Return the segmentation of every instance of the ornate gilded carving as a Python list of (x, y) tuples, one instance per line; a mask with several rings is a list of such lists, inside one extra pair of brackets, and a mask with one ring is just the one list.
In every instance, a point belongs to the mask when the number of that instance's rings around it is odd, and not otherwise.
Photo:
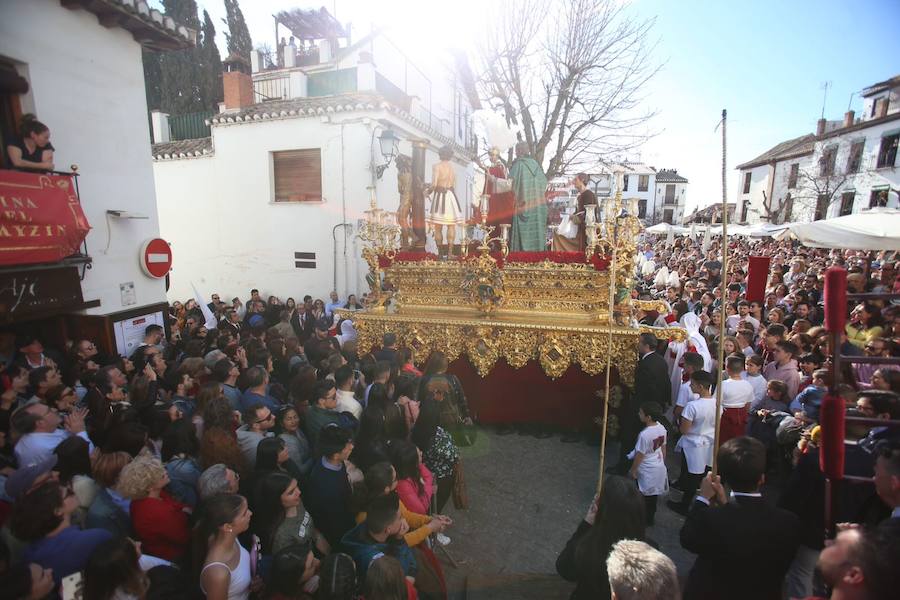
[[(627, 211), (619, 193), (601, 207), (606, 219), (591, 226), (590, 247), (585, 262), (559, 263), (548, 260), (537, 263), (498, 261), (489, 254), (489, 243), (498, 241), (504, 250), (509, 231), (503, 230), (499, 238), (492, 238), (493, 229), (481, 223), (482, 235), (478, 256), (459, 260), (395, 260), (399, 229), (374, 203), (359, 237), (367, 244), (362, 253), (368, 264), (375, 302), (363, 311), (351, 314), (359, 335), (359, 350), (365, 352), (374, 347), (388, 330), (397, 334), (400, 343), (415, 348), (417, 361), (424, 361), (432, 350), (442, 350), (451, 361), (465, 354), (481, 376), (486, 376), (501, 357), (513, 368), (519, 368), (536, 359), (550, 378), (561, 377), (572, 363), (589, 375), (603, 373), (608, 363), (616, 368), (621, 382), (632, 383), (637, 359), (637, 338), (641, 332), (650, 332), (662, 339), (686, 339), (684, 330), (633, 325), (634, 309), (660, 309), (660, 303), (634, 301), (630, 299), (637, 236), (642, 226), (635, 215), (636, 206)], [(615, 269), (603, 270), (595, 267), (594, 253), (609, 257), (616, 250)], [(395, 310), (389, 314), (384, 307), (383, 281), (391, 282)], [(609, 306), (611, 279), (614, 289), (614, 306)], [(610, 420), (610, 431), (619, 426)], [(388, 259), (389, 267), (379, 259)]]
[(593, 375), (601, 373), (605, 368), (607, 359), (611, 361), (624, 382), (632, 382), (637, 357), (636, 352), (638, 329), (613, 327), (612, 350), (608, 348), (608, 332), (605, 326), (563, 326), (549, 319), (541, 322), (513, 322), (509, 320), (485, 319), (476, 315), (461, 316), (449, 315), (445, 312), (416, 310), (410, 309), (401, 314), (391, 314), (376, 310), (351, 313), (339, 309), (340, 314), (351, 315), (358, 332), (359, 351), (364, 352), (378, 346), (384, 333), (390, 331), (396, 333), (401, 344), (415, 348), (417, 360), (421, 363), (432, 350), (442, 350), (452, 361), (465, 354), (481, 376), (486, 376), (501, 357), (513, 368), (521, 368), (530, 360), (537, 359), (549, 377), (558, 378), (573, 364), (577, 364), (586, 373)]

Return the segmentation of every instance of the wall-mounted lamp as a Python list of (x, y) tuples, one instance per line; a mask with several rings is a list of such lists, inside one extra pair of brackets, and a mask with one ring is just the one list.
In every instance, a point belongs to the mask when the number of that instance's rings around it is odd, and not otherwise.
[(376, 176), (379, 180), (385, 171), (389, 166), (398, 153), (398, 143), (400, 139), (396, 135), (391, 128), (386, 128), (378, 138), (381, 153), (386, 162), (383, 164), (376, 166)]

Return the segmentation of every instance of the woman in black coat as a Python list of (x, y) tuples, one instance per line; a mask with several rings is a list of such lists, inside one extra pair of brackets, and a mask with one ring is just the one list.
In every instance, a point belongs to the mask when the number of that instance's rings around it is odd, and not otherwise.
[(614, 544), (623, 539), (645, 540), (646, 523), (643, 499), (634, 482), (624, 477), (611, 475), (604, 482), (601, 496), (594, 498), (586, 516), (568, 542), (556, 561), (556, 569), (559, 575), (569, 581), (577, 582), (577, 586), (570, 596), (570, 600), (607, 600), (611, 597), (606, 567), (606, 560)]

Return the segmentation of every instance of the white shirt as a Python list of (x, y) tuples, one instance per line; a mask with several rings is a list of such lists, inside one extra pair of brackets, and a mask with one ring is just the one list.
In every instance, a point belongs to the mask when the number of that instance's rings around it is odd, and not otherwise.
[(627, 456), (632, 460), (638, 451), (643, 455), (643, 459), (638, 467), (637, 480), (639, 489), (642, 494), (648, 496), (653, 496), (665, 493), (668, 488), (668, 479), (667, 472), (663, 457), (663, 450), (666, 444), (667, 434), (666, 429), (658, 423), (644, 429), (639, 433), (634, 450)]
[(735, 380), (730, 378), (722, 382), (722, 406), (725, 408), (743, 408), (753, 403), (755, 397), (753, 388), (750, 383), (742, 379)]
[(339, 412), (350, 412), (358, 421), (363, 411), (363, 406), (356, 400), (352, 391), (338, 390), (336, 392), (337, 405), (335, 409)]
[(683, 382), (680, 386), (676, 400), (676, 406), (679, 406), (683, 408), (691, 401), (696, 399), (700, 396), (691, 391), (689, 382)]
[(767, 382), (764, 377), (760, 374), (753, 376), (749, 375), (747, 371), (743, 371), (741, 374), (741, 378), (748, 382), (754, 390), (754, 400), (751, 406), (751, 411), (760, 404), (761, 404), (766, 394), (767, 388)]
[(745, 321), (750, 323), (754, 326), (754, 331), (758, 331), (760, 326), (759, 321), (753, 317), (749, 315), (742, 317), (738, 315), (732, 315), (727, 317), (726, 322), (727, 329), (732, 334), (736, 332), (739, 324)]
[[(20, 468), (32, 466), (44, 461), (49, 457), (60, 443), (72, 435), (68, 430), (58, 429), (56, 431), (47, 433), (41, 432), (34, 432), (27, 434), (20, 438), (14, 449), (15, 454)], [(88, 453), (93, 453), (94, 447), (85, 431), (76, 434), (89, 443)]]
[(712, 465), (716, 415), (716, 399), (711, 398), (699, 398), (688, 403), (682, 414), (683, 419), (690, 421), (691, 425), (688, 433), (682, 435), (677, 444), (676, 449), (683, 452), (690, 474), (702, 474), (707, 466)]

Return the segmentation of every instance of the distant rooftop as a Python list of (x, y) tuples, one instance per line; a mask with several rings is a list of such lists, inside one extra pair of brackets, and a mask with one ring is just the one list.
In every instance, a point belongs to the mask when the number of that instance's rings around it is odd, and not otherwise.
[(689, 183), (688, 179), (678, 174), (677, 169), (661, 169), (657, 171), (656, 180), (659, 183)]
[(172, 17), (165, 15), (158, 10), (151, 8), (146, 0), (63, 0), (62, 5), (70, 9), (82, 8), (96, 15), (101, 25), (108, 28), (120, 27), (131, 32), (136, 41), (151, 50), (175, 50), (187, 48), (197, 43), (197, 31), (176, 22)]
[(864, 88), (861, 93), (861, 96), (866, 97), (876, 94), (891, 88), (900, 87), (900, 74), (891, 78)]
[(807, 134), (802, 136), (780, 143), (753, 159), (736, 167), (737, 170), (742, 170), (764, 165), (770, 163), (806, 155), (812, 154), (815, 146), (816, 138), (815, 134)]

